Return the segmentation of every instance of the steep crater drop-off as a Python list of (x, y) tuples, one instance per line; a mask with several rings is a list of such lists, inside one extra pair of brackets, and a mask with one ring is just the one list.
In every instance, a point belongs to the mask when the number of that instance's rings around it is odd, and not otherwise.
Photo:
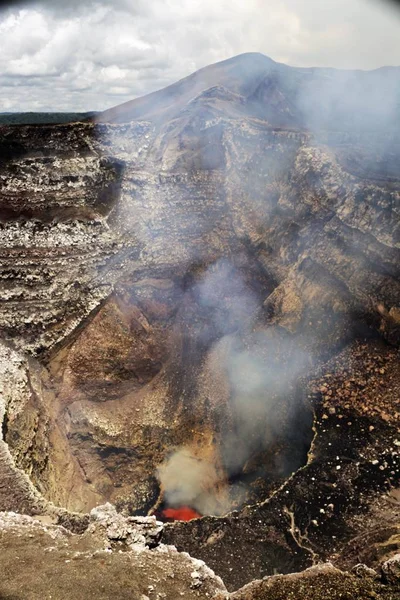
[[(58, 506), (84, 512), (106, 501), (139, 515), (186, 503), (201, 514), (219, 515), (252, 503), (237, 515), (168, 526), (167, 539), (207, 560), (232, 588), (274, 570), (289, 572), (337, 554), (380, 515), (374, 499), (397, 485), (396, 443), (399, 393), (395, 347), (399, 340), (399, 220), (400, 178), (396, 167), (400, 155), (398, 133), (368, 127), (368, 109), (350, 131), (337, 125), (341, 114), (315, 115), (312, 123), (305, 123), (304, 89), (311, 83), (309, 70), (292, 69), (251, 55), (222, 63), (179, 83), (173, 105), (170, 91), (103, 117), (130, 123), (79, 123), (70, 125), (1, 127), (0, 211), (2, 234), (2, 296), (0, 318), (2, 337), (3, 420), (1, 508), (43, 513), (47, 499)], [(238, 566), (230, 555), (248, 545), (250, 557)], [(358, 491), (348, 482), (359, 481), (350, 466), (365, 464)], [(373, 515), (362, 523), (352, 517), (361, 507)], [(397, 522), (390, 510), (385, 515), (390, 532)], [(244, 76), (243, 61), (258, 68)], [(332, 537), (332, 522), (345, 514)], [(386, 458), (374, 474), (376, 456)], [(335, 498), (319, 505), (331, 489)], [(305, 464), (285, 486), (284, 479)]]

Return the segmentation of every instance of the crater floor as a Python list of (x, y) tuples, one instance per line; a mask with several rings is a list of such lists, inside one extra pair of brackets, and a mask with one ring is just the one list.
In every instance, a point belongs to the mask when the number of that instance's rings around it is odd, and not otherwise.
[[(17, 599), (24, 583), (12, 583), (19, 555), (28, 582), (39, 561), (44, 561), (55, 597), (64, 598), (69, 572), (73, 570), (83, 595), (95, 585), (103, 568), (113, 575), (97, 597), (137, 595), (141, 599), (186, 597), (257, 598), (302, 598), (312, 584), (315, 599), (325, 585), (352, 598), (397, 598), (400, 529), (399, 454), (400, 385), (398, 363), (400, 323), (399, 175), (400, 142), (395, 132), (329, 129), (311, 130), (270, 111), (267, 116), (253, 108), (266, 105), (270, 89), (264, 81), (251, 96), (247, 87), (201, 89), (193, 78), (195, 95), (169, 112), (138, 114), (128, 123), (80, 123), (46, 126), (0, 126), (0, 279), (0, 422), (0, 509), (20, 514), (3, 513), (0, 560), (9, 577), (0, 584), (0, 594)], [(132, 520), (184, 507), (203, 518), (156, 525), (155, 518), (141, 522)], [(160, 528), (161, 543), (141, 541), (140, 554), (130, 529), (146, 522)], [(97, 524), (96, 510), (110, 502), (120, 513), (108, 506), (108, 524)], [(199, 576), (186, 552), (207, 564)], [(126, 572), (126, 587), (114, 592), (120, 571)], [(51, 519), (48, 526), (21, 514)], [(39, 582), (31, 598), (43, 592)]]

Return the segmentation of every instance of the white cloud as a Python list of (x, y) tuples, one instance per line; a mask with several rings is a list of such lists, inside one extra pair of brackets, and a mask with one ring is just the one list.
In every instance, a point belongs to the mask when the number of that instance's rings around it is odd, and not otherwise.
[(203, 66), (246, 51), (261, 51), (277, 61), (299, 66), (333, 66), (341, 68), (374, 68), (388, 64), (400, 64), (399, 24), (400, 14), (388, 4), (373, 0), (177, 0), (111, 0), (60, 2), (43, 0), (9, 8), (0, 13), (0, 34), (2, 49), (0, 56), (0, 110), (100, 110), (167, 85)]

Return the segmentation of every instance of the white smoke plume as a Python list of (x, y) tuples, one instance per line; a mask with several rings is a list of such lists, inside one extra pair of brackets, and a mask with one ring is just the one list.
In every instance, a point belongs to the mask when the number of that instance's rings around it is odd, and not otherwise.
[(202, 338), (202, 344), (212, 343), (209, 352), (215, 359), (215, 377), (222, 369), (229, 386), (228, 409), (232, 417), (232, 428), (221, 433), (220, 444), (217, 454), (224, 468), (220, 469), (207, 458), (197, 458), (188, 447), (178, 448), (159, 468), (157, 474), (163, 490), (166, 503), (172, 506), (188, 505), (203, 514), (221, 514), (230, 508), (228, 499), (221, 500), (220, 486), (237, 495), (237, 490), (233, 481), (227, 486), (226, 478), (237, 476), (251, 457), (267, 450), (283, 432), (282, 411), (287, 415), (285, 426), (293, 429), (296, 416), (296, 406), (293, 402), (296, 379), (306, 372), (312, 362), (308, 353), (301, 349), (291, 337), (286, 338), (272, 328), (266, 328), (260, 318), (262, 314), (262, 298), (258, 298), (242, 273), (226, 259), (222, 259), (208, 269), (199, 282), (192, 287), (191, 291), (200, 306), (207, 309), (206, 325), (195, 333)]
[(197, 457), (190, 448), (183, 447), (172, 453), (162, 465), (157, 469), (157, 475), (162, 484), (165, 502), (172, 507), (188, 506), (203, 514), (222, 514), (228, 510), (229, 504), (224, 493), (220, 493), (221, 473), (219, 473), (216, 466), (206, 459)]

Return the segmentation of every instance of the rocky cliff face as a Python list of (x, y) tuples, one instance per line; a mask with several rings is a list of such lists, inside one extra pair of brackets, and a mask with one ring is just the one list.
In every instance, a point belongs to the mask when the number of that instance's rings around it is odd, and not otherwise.
[[(204, 70), (165, 91), (102, 115), (98, 122), (53, 126), (1, 127), (0, 203), (2, 296), (0, 307), (3, 440), (0, 449), (0, 508), (39, 514), (47, 511), (68, 520), (66, 510), (84, 512), (108, 500), (129, 514), (145, 514), (184, 504), (209, 517), (165, 528), (165, 540), (206, 560), (232, 590), (261, 575), (292, 572), (328, 559), (347, 569), (360, 562), (359, 539), (368, 539), (372, 551), (361, 558), (375, 568), (398, 547), (398, 425), (400, 390), (397, 370), (400, 324), (399, 173), (400, 137), (391, 120), (399, 87), (397, 70), (349, 75), (279, 66), (264, 57), (248, 55)], [(349, 115), (371, 81), (379, 89), (350, 126)], [(340, 112), (333, 100), (344, 84), (350, 92)], [(307, 106), (312, 90), (318, 90), (326, 104)]]

